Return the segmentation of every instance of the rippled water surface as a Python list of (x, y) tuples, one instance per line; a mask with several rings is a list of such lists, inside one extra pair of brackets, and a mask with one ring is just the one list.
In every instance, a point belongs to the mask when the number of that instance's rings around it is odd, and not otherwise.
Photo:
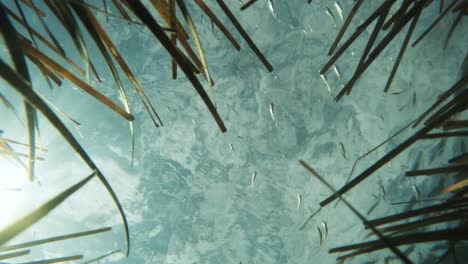
[[(226, 1), (274, 67), (270, 74), (251, 51), (213, 1), (207, 1), (238, 39), (242, 47), (238, 53), (217, 29), (213, 31), (209, 21), (191, 1), (187, 1), (201, 38), (215, 86), (213, 91), (206, 82), (202, 82), (215, 103), (228, 129), (226, 134), (221, 133), (200, 98), (180, 71), (178, 80), (172, 81), (170, 58), (146, 28), (112, 19), (105, 26), (154, 103), (164, 123), (164, 127), (156, 129), (135, 96), (130, 94), (130, 103), (136, 117), (136, 145), (134, 166), (130, 166), (130, 131), (124, 121), (69, 84), (50, 92), (46, 87), (40, 88), (83, 125), (79, 128), (67, 123), (106, 175), (122, 201), (130, 223), (132, 250), (130, 258), (110, 257), (118, 263), (334, 263), (337, 255), (328, 254), (329, 248), (361, 241), (367, 234), (359, 220), (342, 204), (326, 207), (303, 226), (305, 221), (331, 192), (300, 166), (298, 159), (305, 160), (337, 188), (343, 185), (355, 160), (407, 124), (432, 103), (435, 96), (456, 82), (468, 38), (458, 30), (445, 51), (441, 36), (453, 21), (453, 16), (446, 19), (416, 48), (410, 48), (406, 54), (389, 94), (382, 93), (385, 83), (403, 39), (401, 35), (384, 52), (357, 83), (351, 95), (336, 103), (332, 99), (352, 75), (372, 29), (367, 30), (336, 64), (341, 72), (341, 80), (332, 69), (326, 74), (331, 92), (317, 73), (327, 60), (326, 54), (338, 31), (324, 9), (331, 9), (338, 26), (343, 25), (332, 1), (314, 1), (309, 5), (303, 0), (274, 0), (274, 13), (265, 1), (259, 1), (244, 12), (238, 11), (239, 1)], [(46, 246), (37, 254), (51, 257), (66, 252), (100, 255), (125, 245), (119, 216), (103, 187), (96, 180), (38, 225), (36, 231), (24, 234), (23, 238), (39, 238), (48, 235), (113, 225), (113, 232), (62, 244), (59, 251), (56, 246)], [(431, 195), (439, 179), (409, 179), (402, 174), (410, 168), (437, 167), (447, 160), (420, 155), (422, 150), (449, 156), (458, 149), (453, 140), (437, 143), (421, 142), (406, 151), (348, 194), (346, 198), (370, 219), (407, 209), (390, 203), (414, 199), (413, 185), (417, 186), (422, 198)], [(22, 185), (23, 191), (39, 200), (46, 198), (88, 174), (87, 168), (44, 120), (39, 142), (49, 149), (44, 162), (38, 164), (38, 183)], [(384, 146), (358, 164), (355, 175), (363, 170), (374, 160), (382, 156), (414, 131), (408, 133)], [(101, 59), (96, 59), (97, 68), (102, 72), (104, 83), (95, 85), (108, 95), (117, 98), (112, 78)], [(13, 216), (37, 204), (20, 193), (8, 193), (19, 204), (7, 212)], [(376, 1), (368, 1), (350, 27), (354, 30), (376, 6)], [(430, 256), (430, 247), (419, 246), (402, 248), (417, 262), (420, 254)], [(352, 259), (351, 263), (381, 260), (392, 253), (384, 251)], [(24, 130), (15, 120), (9, 120), (5, 136)], [(417, 36), (433, 20), (430, 16), (424, 16), (417, 31)], [(327, 223), (327, 237), (320, 246), (318, 227), (324, 233), (322, 221)], [(345, 15), (352, 9), (353, 0), (340, 1)], [(433, 5), (430, 12), (438, 12), (438, 5)], [(44, 81), (36, 75), (38, 85)]]

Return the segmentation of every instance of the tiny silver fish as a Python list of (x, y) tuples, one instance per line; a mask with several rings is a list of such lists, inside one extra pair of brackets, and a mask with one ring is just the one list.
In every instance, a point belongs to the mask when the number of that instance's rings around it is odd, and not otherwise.
[(297, 209), (299, 210), (301, 205), (302, 197), (301, 193), (300, 195), (299, 193), (297, 196)]
[(339, 2), (335, 1), (334, 4), (335, 8), (336, 8), (342, 22), (343, 20), (344, 22), (343, 11), (341, 5), (340, 6)]
[(336, 74), (338, 79), (341, 81), (341, 73), (338, 67), (334, 64), (333, 63), (333, 67), (335, 74)]
[(331, 18), (334, 25), (334, 27), (338, 27), (337, 26), (336, 20), (333, 14), (329, 8), (327, 7), (325, 10), (326, 14)]
[(420, 193), (416, 185), (412, 185), (412, 188), (413, 194), (418, 202), (420, 199)]
[(331, 93), (331, 89), (328, 83), (327, 77), (325, 75), (321, 74), (320, 75), (321, 79), (323, 80), (326, 85), (327, 88), (330, 93)]
[(320, 248), (322, 246), (323, 242), (323, 237), (322, 232), (319, 227), (320, 226), (317, 226), (317, 230), (319, 234), (320, 244)]
[(232, 143), (230, 144), (230, 148), (233, 154), (234, 157), (236, 154)]
[(273, 17), (277, 18), (275, 8), (273, 2), (273, 0), (268, 0), (268, 7), (270, 11), (273, 16)]
[(276, 121), (275, 114), (275, 108), (273, 103), (270, 103), (269, 108), (270, 113), (271, 117), (274, 122)]
[(255, 170), (251, 177), (251, 187), (254, 188), (254, 182), (256, 178), (257, 174), (257, 173)]
[(328, 229), (326, 221), (323, 220), (322, 222), (322, 226), (324, 231), (324, 240), (326, 240), (328, 235)]

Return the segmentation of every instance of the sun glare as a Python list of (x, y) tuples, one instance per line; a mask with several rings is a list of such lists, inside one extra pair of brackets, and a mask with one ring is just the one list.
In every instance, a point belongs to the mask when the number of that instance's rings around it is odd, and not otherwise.
[(27, 186), (29, 182), (27, 178), (27, 173), (25, 169), (18, 164), (13, 161), (0, 157), (0, 167), (2, 170), (0, 189), (0, 207), (2, 211), (2, 216), (0, 219), (0, 228), (4, 227), (4, 226), (13, 221), (13, 218), (17, 217), (20, 213), (21, 209), (21, 205), (26, 197), (24, 190)]

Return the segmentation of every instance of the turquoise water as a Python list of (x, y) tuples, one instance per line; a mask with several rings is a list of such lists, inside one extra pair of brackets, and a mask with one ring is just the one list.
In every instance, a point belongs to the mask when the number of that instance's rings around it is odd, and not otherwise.
[[(342, 23), (332, 1), (314, 1), (309, 6), (302, 0), (285, 1), (275, 0), (273, 13), (266, 1), (260, 1), (244, 12), (237, 11), (238, 1), (231, 1), (230, 7), (275, 68), (272, 74), (267, 71), (236, 33), (242, 48), (238, 53), (217, 29), (212, 30), (208, 19), (191, 3), (192, 17), (201, 25), (198, 29), (207, 58), (209, 69), (216, 84), (212, 93), (207, 83), (203, 82), (226, 124), (228, 133), (222, 134), (193, 88), (181, 73), (178, 80), (172, 81), (169, 57), (147, 29), (111, 18), (106, 28), (159, 111), (165, 127), (156, 129), (128, 86), (131, 107), (136, 117), (136, 148), (134, 166), (130, 166), (130, 133), (126, 122), (68, 83), (50, 92), (39, 74), (34, 76), (38, 89), (56, 102), (59, 107), (82, 123), (80, 127), (67, 123), (108, 178), (122, 202), (130, 224), (132, 252), (128, 259), (117, 254), (107, 259), (122, 263), (335, 263), (336, 255), (327, 254), (329, 248), (361, 241), (367, 234), (359, 220), (342, 204), (325, 207), (301, 229), (308, 217), (319, 208), (319, 203), (332, 193), (301, 167), (298, 159), (305, 160), (337, 188), (343, 185), (355, 160), (415, 118), (433, 102), (436, 95), (450, 87), (458, 78), (468, 39), (461, 29), (467, 29), (463, 21), (446, 50), (442, 50), (444, 33), (455, 18), (446, 19), (415, 48), (408, 50), (391, 89), (391, 93), (384, 95), (383, 88), (403, 39), (403, 34), (382, 55), (357, 83), (351, 95), (337, 103), (332, 99), (352, 75), (370, 31), (366, 32), (337, 63), (342, 80), (331, 70), (327, 74), (330, 92), (318, 72), (327, 60), (326, 54), (338, 31), (324, 9), (331, 9), (339, 27)], [(37, 259), (82, 253), (91, 258), (126, 246), (118, 213), (99, 181), (94, 181), (16, 241), (109, 226), (113, 226), (113, 232), (42, 247), (34, 253)], [(406, 151), (352, 191), (345, 197), (369, 218), (400, 212), (409, 207), (390, 203), (415, 199), (412, 185), (417, 187), (421, 197), (428, 197), (435, 192), (434, 187), (445, 179), (405, 178), (404, 170), (441, 166), (456, 152), (460, 152), (459, 142), (448, 140), (437, 142), (421, 142)], [(43, 154), (46, 160), (38, 164), (37, 179), (33, 184), (16, 179), (11, 186), (21, 186), (22, 192), (4, 192), (9, 201), (16, 201), (6, 213), (13, 218), (90, 173), (85, 165), (43, 119), (39, 144), (50, 150)], [(98, 70), (104, 83), (90, 82), (112, 98), (118, 98), (111, 76), (100, 59), (95, 59)], [(401, 248), (415, 261), (430, 262), (433, 255), (439, 255), (442, 251), (431, 251), (431, 245)], [(381, 157), (414, 131), (407, 131), (404, 135), (384, 146), (357, 165), (355, 176), (374, 160)], [(27, 139), (20, 124), (8, 114), (4, 136)], [(350, 263), (374, 263), (392, 255), (388, 250), (351, 259)], [(350, 25), (353, 30), (376, 6), (375, 2), (364, 4), (359, 17)], [(417, 36), (432, 20), (430, 13), (438, 12), (438, 5), (432, 5), (416, 31)], [(323, 230), (323, 220), (327, 224), (328, 234), (321, 246), (317, 227)], [(346, 16), (354, 1), (340, 1)], [(22, 174), (22, 170), (1, 161), (13, 173)], [(64, 35), (61, 41), (65, 47), (71, 44)], [(220, 18), (235, 31), (225, 17), (219, 12)], [(421, 153), (437, 153), (441, 158)], [(99, 58), (95, 49), (91, 54)]]

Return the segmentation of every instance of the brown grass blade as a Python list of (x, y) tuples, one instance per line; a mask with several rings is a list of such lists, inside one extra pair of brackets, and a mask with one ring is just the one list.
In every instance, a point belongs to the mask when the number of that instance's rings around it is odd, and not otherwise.
[(87, 177), (76, 184), (70, 187), (50, 200), (28, 214), (18, 220), (8, 225), (7, 227), (0, 231), (0, 246), (3, 245), (10, 240), (27, 229), (42, 218), (47, 215), (70, 196), (86, 184), (90, 180), (97, 174), (94, 172)]
[(464, 137), (468, 136), (468, 131), (463, 131), (459, 132), (455, 132), (439, 133), (431, 133), (424, 136), (420, 139), (432, 139), (437, 138), (454, 137)]
[[(186, 6), (185, 5), (184, 0), (177, 0), (177, 3), (184, 17), (189, 28), (189, 30), (192, 36), (202, 64), (202, 68), (200, 69), (203, 73), (207, 81), (211, 86), (213, 85), (212, 80), (209, 73), (208, 67), (198, 34), (189, 12)], [(212, 89), (212, 90), (214, 94), (214, 89)]]
[[(48, 71), (42, 67), (38, 66), (40, 67), (38, 67), (41, 73), (48, 85), (51, 90), (53, 89), (52, 82), (51, 84), (50, 77), (51, 79), (49, 72), (45, 72)], [(26, 28), (30, 28), (21, 6), (19, 3), (19, 0), (14, 0), (16, 6), (18, 11), (20, 14), (22, 19), (27, 26)], [(36, 48), (38, 47), (37, 43), (35, 39), (30, 30), (28, 30), (28, 35), (29, 33), (30, 40)], [(56, 83), (57, 79), (53, 79)], [(41, 17), (39, 16), (39, 18), (43, 18)]]
[(388, 92), (395, 76), (400, 64), (407, 47), (410, 40), (412, 36), (417, 23), (418, 23), (421, 13), (422, 9), (421, 11), (417, 13), (413, 19), (409, 29), (406, 35), (401, 48), (400, 49), (399, 53), (393, 67), (384, 89), (384, 92)]
[(468, 163), (468, 153), (464, 152), (466, 153), (464, 153), (449, 160), (449, 163), (456, 164)]
[(382, 14), (389, 4), (391, 6), (397, 0), (387, 0), (381, 4), (364, 22), (359, 25), (355, 31), (345, 42), (338, 50), (320, 70), (320, 74), (325, 74), (333, 64), (335, 64), (336, 60), (341, 57), (341, 56), (358, 37), (364, 32), (366, 28), (370, 26), (374, 20), (378, 18)]
[(110, 99), (77, 77), (45, 54), (29, 45), (27, 42), (23, 42), (22, 46), (27, 54), (31, 56), (40, 61), (50, 69), (60, 76), (67, 79), (92, 96), (105, 105), (124, 118), (129, 121), (133, 121), (134, 117), (115, 103)]
[(386, 30), (394, 23), (396, 24), (403, 16), (405, 14), (409, 7), (413, 2), (412, 0), (404, 0), (401, 4), (400, 8), (386, 21), (382, 28), (382, 30)]
[[(0, 2), (0, 7), (1, 5), (10, 17), (11, 17), (17, 22), (28, 30), (32, 35), (38, 39), (55, 53), (58, 55), (68, 63), (80, 73), (80, 74), (85, 75), (85, 71), (70, 59), (63, 54), (61, 50), (56, 47), (45, 38), (38, 32), (32, 28), (27, 26), (22, 19), (18, 17), (15, 13), (10, 10), (5, 6), (1, 3)], [(24, 38), (25, 37), (20, 34), (18, 35), (20, 35)]]
[(105, 228), (101, 228), (88, 231), (73, 233), (65, 235), (50, 237), (48, 238), (35, 240), (17, 244), (4, 246), (0, 247), (0, 252), (9, 251), (40, 245), (54, 242), (66, 240), (80, 237), (92, 235), (105, 232), (112, 230), (111, 226)]
[(117, 207), (123, 222), (126, 237), (127, 255), (128, 256), (130, 249), (130, 244), (128, 223), (122, 206), (118, 198), (110, 184), (96, 165), (72, 134), (50, 108), (40, 98), (31, 88), (31, 84), (23, 79), (22, 77), (0, 58), (0, 76), (8, 82), (20, 95), (42, 113), (46, 118), (59, 132), (80, 157), (84, 160), (91, 169), (95, 171), (99, 179), (111, 196), (114, 203)]
[[(463, 220), (463, 218), (467, 218), (468, 214), (468, 210), (463, 210), (459, 211), (456, 211), (443, 214), (429, 217), (406, 223), (399, 224), (379, 229), (381, 232), (386, 233), (392, 232), (391, 236), (394, 236), (396, 234), (408, 231), (413, 231), (416, 229), (446, 222)], [(369, 234), (372, 235), (372, 233)]]
[(100, 79), (89, 57), (85, 43), (78, 24), (75, 18), (68, 5), (68, 1), (57, 1), (45, 0), (44, 2), (58, 19), (69, 34), (77, 50), (86, 66), (86, 75), (89, 79), (89, 70), (91, 69), (97, 78)]
[[(192, 71), (197, 74), (200, 72), (198, 69), (202, 69), (202, 64), (200, 60), (195, 53), (188, 42), (188, 35), (185, 31), (180, 22), (176, 16), (176, 25), (177, 37), (181, 45), (187, 53), (190, 58), (193, 62), (193, 64), (189, 59), (192, 69)], [(165, 1), (159, 0), (151, 0), (152, 5), (153, 5), (163, 19), (167, 25), (171, 26), (171, 17), (169, 11), (169, 7)], [(180, 50), (181, 55), (185, 56)]]
[(444, 10), (428, 28), (412, 43), (412, 47), (416, 46), (435, 26), (439, 23), (444, 16), (448, 14), (448, 13), (455, 5), (458, 1), (457, 0), (453, 0), (451, 4)]
[(401, 221), (410, 218), (436, 212), (441, 212), (447, 210), (452, 210), (458, 208), (463, 208), (468, 207), (468, 198), (463, 198), (458, 200), (446, 202), (431, 206), (426, 207), (405, 212), (375, 219), (370, 221), (374, 226), (378, 226), (386, 224), (397, 221)]
[(134, 12), (140, 19), (142, 21), (147, 24), (149, 28), (164, 47), (171, 55), (175, 59), (202, 99), (208, 108), (219, 127), (222, 132), (226, 132), (226, 128), (222, 120), (212, 102), (209, 98), (202, 86), (196, 77), (193, 73), (186, 58), (182, 56), (175, 46), (173, 46), (170, 40), (159, 25), (154, 19), (146, 8), (139, 1), (133, 0), (126, 0), (128, 4), (132, 7)]
[[(84, 2), (80, 0), (68, 0), (69, 2), (78, 4), (97, 12), (102, 13), (106, 15), (106, 21), (108, 24), (109, 20), (108, 22), (109, 17), (115, 18), (130, 23), (128, 24), (133, 24), (142, 26), (146, 26), (144, 24), (138, 21), (130, 20), (127, 19), (121, 16), (111, 13), (107, 10), (107, 7), (106, 0), (103, 0), (104, 6), (104, 10), (93, 5), (89, 3)], [(166, 30), (173, 30), (168, 28), (167, 28)]]
[[(163, 19), (168, 26), (171, 24), (171, 18), (170, 14), (171, 14), (169, 9), (170, 7), (166, 0), (150, 0), (150, 1), (153, 6)], [(175, 30), (175, 34), (181, 32), (182, 36), (177, 35), (179, 39), (184, 39), (186, 40), (190, 38), (188, 33), (186, 31), (177, 17), (178, 16), (174, 16), (176, 26), (171, 28)]]
[(131, 21), (131, 19), (127, 12), (126, 11), (124, 7), (120, 2), (119, 0), (112, 0), (114, 4), (117, 8), (121, 14), (123, 18), (127, 19), (125, 20)]
[[(445, 240), (450, 240), (455, 241), (468, 239), (468, 230), (465, 228), (454, 228), (456, 229), (451, 229), (418, 233), (393, 237), (388, 238), (389, 241), (395, 245), (398, 246), (409, 244), (425, 243), (430, 242)], [(352, 250), (357, 249), (363, 249), (363, 253), (367, 253), (378, 250), (383, 249), (386, 247), (381, 240), (376, 240), (372, 241), (359, 243), (342, 247), (333, 248), (329, 250), (329, 253), (333, 253)]]
[[(127, 111), (130, 111), (124, 90), (121, 83), (116, 69), (107, 51), (108, 49), (118, 63), (129, 80), (133, 88), (142, 102), (151, 119), (156, 127), (162, 126), (162, 122), (153, 105), (147, 97), (145, 92), (130, 69), (107, 34), (93, 14), (83, 6), (78, 5), (74, 5), (75, 10), (93, 38), (105, 59), (113, 75), (118, 87), (120, 95), (124, 102)], [(133, 123), (130, 122), (132, 153), (131, 163), (133, 164), (134, 152), (134, 138), (135, 140)], [(79, 3), (80, 0), (73, 0)]]
[(468, 120), (450, 120), (443, 124), (443, 130), (449, 130), (463, 128), (467, 128), (468, 126)]
[(465, 187), (468, 186), (468, 179), (467, 179), (460, 181), (448, 187), (443, 189), (440, 193), (443, 194), (455, 191)]
[(367, 59), (355, 72), (353, 76), (345, 86), (339, 93), (335, 98), (335, 101), (339, 101), (346, 92), (351, 89), (360, 77), (388, 45), (402, 29), (416, 14), (420, 12), (424, 5), (428, 0), (421, 0), (413, 5), (413, 6), (408, 12), (395, 27), (392, 28), (392, 29), (373, 50), (369, 55)]
[(40, 9), (35, 6), (34, 3), (33, 3), (29, 0), (21, 0), (22, 2), (36, 13), (41, 17), (45, 17), (46, 15), (46, 13)]
[[(29, 56), (29, 60), (35, 64), (40, 70), (42, 74), (47, 81), (50, 79), (58, 86), (60, 87), (62, 84), (62, 79), (50, 70), (39, 61), (33, 57)], [(51, 87), (51, 85), (49, 82), (49, 86)]]
[(45, 22), (43, 18), (39, 12), (37, 12), (38, 9), (33, 2), (30, 2), (30, 0), (27, 0), (33, 7), (38, 18), (41, 23), (42, 27), (43, 27), (53, 43), (55, 48), (57, 49), (62, 56), (66, 56), (65, 53), (65, 52), (58, 41), (55, 37), (55, 36), (50, 30), (48, 26)]
[(240, 8), (240, 10), (244, 11), (245, 10), (256, 2), (258, 1), (256, 0), (248, 0), (247, 2), (243, 4)]
[[(69, 3), (91, 36), (101, 53), (104, 58), (117, 86), (118, 91), (122, 102), (123, 102), (125, 109), (127, 113), (131, 114), (130, 108), (125, 91), (122, 84), (117, 70), (113, 62), (111, 57), (108, 52), (108, 47), (104, 42), (102, 38), (102, 32), (104, 31), (91, 12), (87, 8), (82, 5), (78, 5), (73, 3)], [(134, 128), (131, 120), (129, 123), (131, 134), (131, 162), (133, 165), (134, 151)], [(96, 28), (98, 26), (101, 31), (101, 35)]]
[(386, 7), (382, 12), (378, 18), (376, 23), (368, 40), (360, 60), (356, 69), (356, 71), (362, 66), (364, 62), (368, 57), (368, 55), (374, 45), (375, 42), (381, 30), (384, 23), (389, 12), (390, 7)]
[(255, 54), (260, 60), (270, 73), (271, 72), (273, 71), (273, 67), (268, 61), (263, 54), (258, 48), (245, 30), (240, 24), (233, 14), (224, 2), (223, 0), (216, 0), (218, 4), (229, 19), (234, 26), (238, 31), (244, 39)]
[[(176, 28), (176, 18), (177, 20), (176, 13), (175, 0), (169, 0), (169, 10), (170, 22), (169, 26), (172, 28)], [(171, 60), (172, 78), (173, 80), (177, 79), (177, 65), (176, 61), (172, 58)], [(177, 34), (175, 33), (171, 33), (171, 41), (172, 43), (176, 48), (177, 44)]]
[(457, 165), (445, 167), (435, 168), (431, 169), (417, 170), (405, 172), (406, 176), (427, 176), (439, 174), (457, 172), (464, 171), (468, 170), (468, 164), (464, 164), (462, 165)]
[(210, 17), (211, 21), (218, 27), (228, 40), (229, 40), (236, 50), (240, 50), (240, 46), (239, 44), (232, 35), (229, 31), (219, 19), (213, 11), (205, 4), (203, 0), (195, 0), (195, 3), (204, 11), (206, 15)]
[[(426, 118), (427, 115), (435, 109), (447, 99), (452, 95), (463, 89), (468, 83), (468, 73), (466, 73), (462, 78), (449, 89), (445, 92), (438, 96), (437, 101), (433, 104), (422, 114), (420, 116), (415, 123), (414, 122), (413, 128), (415, 127)], [(454, 99), (453, 102), (455, 101)]]

